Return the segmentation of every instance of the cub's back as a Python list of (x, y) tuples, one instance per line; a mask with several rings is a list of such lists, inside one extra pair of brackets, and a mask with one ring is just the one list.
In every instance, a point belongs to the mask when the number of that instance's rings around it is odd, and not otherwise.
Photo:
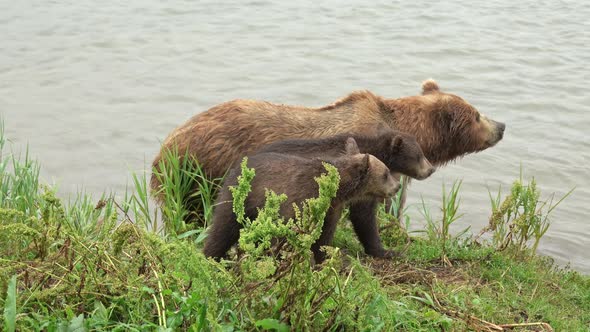
[[(255, 175), (251, 183), (252, 188), (248, 198), (249, 205), (261, 207), (264, 203), (266, 189), (271, 190), (278, 194), (286, 193), (288, 200), (285, 204), (291, 205), (291, 202), (299, 202), (304, 200), (304, 199), (317, 196), (318, 190), (318, 185), (313, 179), (326, 171), (320, 159), (309, 159), (298, 156), (275, 153), (260, 153), (248, 157), (247, 167), (255, 169)], [(241, 174), (241, 169), (239, 165), (231, 169), (226, 179), (222, 193), (225, 199), (232, 196), (229, 193), (228, 187), (237, 185), (237, 179)]]
[(353, 135), (343, 134), (326, 138), (310, 139), (291, 139), (279, 141), (262, 147), (257, 153), (278, 153), (292, 155), (307, 158), (334, 158), (344, 155), (346, 151), (345, 147), (347, 138)]

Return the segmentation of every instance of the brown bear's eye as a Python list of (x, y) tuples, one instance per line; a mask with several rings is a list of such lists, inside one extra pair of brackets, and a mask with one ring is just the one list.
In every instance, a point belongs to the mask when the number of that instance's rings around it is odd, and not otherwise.
[(389, 176), (389, 172), (385, 171), (383, 175), (383, 179), (386, 180), (387, 180), (388, 176)]
[(480, 115), (478, 112), (476, 115), (476, 121), (479, 122), (480, 120)]

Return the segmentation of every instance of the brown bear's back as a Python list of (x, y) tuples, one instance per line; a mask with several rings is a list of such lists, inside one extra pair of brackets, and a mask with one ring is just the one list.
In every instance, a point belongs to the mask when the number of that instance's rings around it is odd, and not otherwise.
[[(165, 141), (162, 150), (177, 147), (182, 156), (187, 151), (192, 156), (196, 157), (207, 174), (214, 178), (220, 177), (237, 161), (267, 144), (286, 139), (299, 138), (320, 138), (349, 132), (369, 133), (385, 125), (381, 115), (383, 105), (380, 98), (368, 92), (354, 93), (331, 105), (319, 108), (309, 108), (275, 104), (261, 101), (245, 100), (235, 100), (218, 105), (203, 113), (195, 116), (173, 131)], [(152, 175), (152, 189), (156, 189), (160, 184)], [(153, 164), (157, 167), (161, 158), (161, 153), (155, 159)]]

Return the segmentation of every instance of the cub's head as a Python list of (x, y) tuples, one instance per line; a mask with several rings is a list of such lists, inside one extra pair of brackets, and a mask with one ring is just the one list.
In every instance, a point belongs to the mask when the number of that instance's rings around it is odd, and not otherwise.
[[(484, 150), (497, 144), (504, 136), (505, 124), (491, 119), (481, 113), (461, 97), (441, 91), (437, 83), (433, 80), (428, 80), (422, 83), (422, 95), (425, 101), (425, 108), (429, 114), (431, 126), (423, 129), (430, 135), (435, 137), (425, 138), (420, 136), (421, 140), (435, 139), (444, 145), (437, 150), (446, 150), (445, 155), (436, 156), (437, 151), (430, 151), (434, 158), (429, 155), (429, 159), (439, 162), (444, 162), (466, 154)], [(416, 132), (417, 137), (420, 134)]]
[(427, 178), (435, 171), (435, 167), (428, 161), (416, 139), (413, 135), (400, 132), (387, 132), (380, 135), (378, 139), (383, 145), (381, 152), (379, 157), (392, 172), (398, 172), (416, 179), (421, 180)]
[(374, 156), (369, 154), (361, 154), (354, 139), (351, 136), (346, 143), (346, 154), (353, 162), (352, 172), (357, 173), (352, 176), (361, 182), (358, 185), (358, 192), (354, 195), (360, 199), (367, 197), (377, 198), (381, 199), (393, 196), (399, 190), (400, 186), (399, 182), (392, 176), (388, 167), (381, 161)]

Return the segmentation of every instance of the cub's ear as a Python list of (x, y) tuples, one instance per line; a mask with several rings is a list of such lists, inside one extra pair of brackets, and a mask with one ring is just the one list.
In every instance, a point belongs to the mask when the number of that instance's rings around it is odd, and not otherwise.
[(348, 137), (346, 141), (345, 148), (346, 154), (349, 155), (359, 154), (360, 152), (357, 144), (353, 137)]
[(362, 169), (365, 173), (369, 171), (370, 167), (370, 156), (369, 154), (365, 154), (362, 161)]
[(425, 95), (431, 93), (438, 92), (441, 90), (440, 89), (437, 83), (432, 79), (428, 79), (422, 83), (422, 94)]
[(391, 140), (390, 147), (390, 151), (395, 152), (399, 151), (401, 149), (403, 142), (403, 140), (401, 136), (396, 136)]

